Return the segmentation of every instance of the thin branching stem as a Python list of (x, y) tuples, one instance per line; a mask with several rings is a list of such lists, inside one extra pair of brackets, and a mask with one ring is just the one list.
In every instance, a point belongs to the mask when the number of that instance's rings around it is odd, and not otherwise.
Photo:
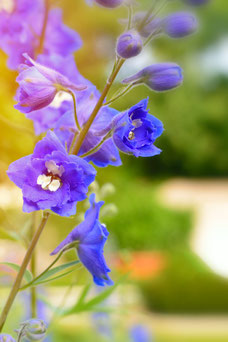
[(31, 259), (33, 252), (44, 229), (49, 218), (50, 214), (46, 212), (44, 212), (42, 220), (33, 237), (28, 248), (23, 260), (19, 271), (17, 275), (5, 305), (2, 311), (0, 318), (0, 333), (2, 330), (10, 310), (13, 304), (17, 294), (19, 291), (23, 278), (24, 274)]

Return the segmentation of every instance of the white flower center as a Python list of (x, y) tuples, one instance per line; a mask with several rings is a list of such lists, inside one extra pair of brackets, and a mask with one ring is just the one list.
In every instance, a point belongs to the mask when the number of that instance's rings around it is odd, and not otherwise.
[(61, 186), (62, 185), (61, 178), (60, 178), (64, 172), (65, 171), (63, 166), (58, 166), (54, 161), (50, 160), (45, 163), (45, 165), (47, 169), (47, 174), (42, 174), (38, 176), (37, 180), (37, 184), (41, 186), (43, 190), (48, 190), (52, 192), (54, 192), (58, 190)]
[(15, 6), (14, 0), (1, 0), (0, 3), (0, 11), (4, 11), (3, 10), (9, 13), (12, 13), (14, 9), (14, 4)]
[(72, 96), (68, 93), (63, 91), (59, 91), (56, 95), (53, 101), (51, 102), (50, 106), (54, 108), (58, 108), (61, 107), (62, 103), (65, 101), (72, 101)]

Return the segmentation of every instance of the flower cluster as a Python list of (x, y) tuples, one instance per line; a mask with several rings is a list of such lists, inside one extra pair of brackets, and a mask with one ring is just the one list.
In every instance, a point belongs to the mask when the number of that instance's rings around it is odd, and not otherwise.
[[(117, 40), (116, 48), (117, 62), (103, 92), (99, 92), (95, 86), (78, 72), (72, 53), (82, 45), (78, 34), (63, 24), (60, 10), (52, 8), (49, 0), (4, 0), (0, 8), (0, 27), (1, 39), (0, 46), (9, 56), (8, 66), (13, 69), (20, 68), (17, 80), (19, 86), (16, 96), (16, 108), (34, 122), (35, 133), (38, 135), (46, 132), (46, 136), (36, 144), (33, 154), (22, 158), (12, 163), (8, 171), (8, 176), (22, 191), (24, 203), (23, 210), (29, 212), (40, 210), (49, 210), (62, 216), (71, 216), (75, 214), (77, 202), (87, 198), (88, 187), (95, 179), (96, 172), (90, 161), (98, 167), (115, 166), (121, 165), (120, 152), (139, 157), (150, 157), (158, 154), (162, 151), (153, 144), (163, 131), (163, 123), (148, 111), (148, 99), (143, 100), (129, 109), (119, 112), (108, 105), (114, 102), (115, 98), (106, 102), (106, 96), (119, 70), (126, 60), (140, 54), (146, 44), (163, 35), (173, 38), (186, 37), (197, 30), (197, 19), (191, 12), (175, 12), (162, 17), (155, 6), (154, 11), (142, 11), (129, 16), (126, 30)], [(85, 214), (85, 221), (73, 230), (52, 254), (60, 252), (68, 243), (76, 242), (79, 259), (93, 276), (95, 283), (99, 285), (112, 284), (103, 255), (103, 247), (108, 235), (105, 226), (99, 223), (98, 216), (102, 202), (96, 203), (93, 195), (90, 199), (91, 207)], [(149, 65), (123, 80), (122, 83), (127, 90), (140, 84), (144, 84), (152, 90), (160, 92), (175, 88), (183, 82), (183, 75), (181, 67), (174, 63), (168, 62)], [(132, 8), (133, 3), (122, 0), (93, 0), (99, 5), (109, 8), (114, 8), (124, 4)], [(207, 1), (185, 0), (188, 5), (200, 5)]]
[[(64, 217), (75, 216), (77, 209), (77, 203), (88, 198), (89, 187), (94, 181), (97, 173), (92, 163), (97, 167), (118, 166), (122, 164), (120, 152), (137, 157), (151, 157), (162, 153), (156, 142), (163, 132), (163, 123), (149, 112), (149, 98), (145, 99), (120, 111), (111, 107), (116, 100), (138, 85), (144, 85), (154, 92), (163, 92), (177, 87), (183, 83), (183, 72), (180, 66), (172, 62), (165, 62), (148, 65), (121, 81), (120, 88), (114, 96), (109, 99), (109, 92), (121, 68), (131, 58), (138, 56), (153, 39), (165, 36), (174, 39), (186, 37), (196, 32), (198, 25), (197, 19), (193, 13), (184, 11), (163, 15), (158, 1), (154, 1), (151, 9), (147, 10), (143, 5), (132, 0), (85, 0), (90, 6), (94, 3), (110, 10), (125, 4), (129, 10), (129, 18), (123, 21), (126, 25), (126, 29), (117, 39), (115, 50), (116, 56), (114, 66), (102, 92), (78, 72), (73, 53), (82, 46), (79, 34), (63, 24), (61, 10), (52, 6), (52, 0), (0, 0), (0, 47), (8, 56), (9, 69), (18, 70), (19, 74), (16, 80), (19, 86), (15, 98), (17, 103), (14, 107), (33, 121), (36, 143), (33, 153), (13, 162), (7, 172), (10, 179), (21, 189), (23, 198), (23, 211), (27, 213), (43, 210), (43, 219), (32, 240), (16, 279), (14, 286), (0, 318), (0, 332), (18, 291), (35, 284), (38, 279), (43, 278), (58, 259), (71, 248), (76, 249), (79, 260), (72, 263), (81, 262), (90, 273), (96, 286), (113, 285), (104, 256), (104, 247), (109, 234), (106, 226), (99, 221), (100, 210), (104, 202), (95, 200), (95, 193), (89, 196), (90, 208), (85, 212), (84, 221), (77, 225), (50, 255), (58, 254), (55, 260), (45, 271), (21, 288), (23, 276), (37, 242), (51, 212)], [(47, 326), (40, 319), (33, 319), (22, 323), (18, 332), (18, 341), (22, 338), (36, 340), (44, 338)], [(131, 341), (148, 341), (150, 337), (147, 331), (140, 325), (131, 330)], [(208, 0), (181, 0), (186, 4), (194, 7), (205, 4)], [(0, 334), (0, 341), (11, 342), (15, 341), (10, 335)], [(163, 5), (168, 5), (170, 1), (165, 1)], [(141, 5), (140, 12), (135, 11)]]

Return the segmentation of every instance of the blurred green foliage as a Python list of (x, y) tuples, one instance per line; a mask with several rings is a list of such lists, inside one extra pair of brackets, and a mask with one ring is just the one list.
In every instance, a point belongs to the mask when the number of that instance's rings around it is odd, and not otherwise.
[(144, 296), (146, 305), (151, 309), (160, 312), (183, 314), (212, 314), (227, 314), (228, 310), (228, 280), (216, 275), (196, 256), (189, 250), (180, 249), (169, 255), (168, 259), (169, 263), (166, 269), (161, 274), (147, 282), (141, 283), (142, 292)]
[(192, 221), (191, 212), (183, 211), (182, 212), (167, 208), (160, 204), (157, 198), (157, 192), (159, 188), (159, 183), (151, 183), (145, 178), (137, 178), (131, 177), (126, 171), (121, 173), (121, 177), (113, 177), (116, 188), (116, 194), (111, 198), (113, 202), (117, 204), (118, 212), (115, 216), (105, 218), (105, 222), (109, 228), (111, 235), (115, 237), (118, 247), (122, 249), (137, 250), (149, 250), (153, 249), (168, 250), (176, 249), (181, 246), (187, 246), (192, 225)]

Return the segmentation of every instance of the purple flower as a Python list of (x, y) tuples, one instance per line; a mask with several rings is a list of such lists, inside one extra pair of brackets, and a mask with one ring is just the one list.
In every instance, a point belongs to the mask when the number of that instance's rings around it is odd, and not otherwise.
[(197, 30), (198, 24), (196, 17), (192, 14), (187, 12), (178, 12), (171, 14), (164, 18), (163, 21), (163, 29), (166, 34), (170, 37), (175, 38), (180, 38), (184, 37), (193, 33)]
[[(107, 126), (118, 113), (116, 110), (108, 107), (103, 107), (99, 112), (90, 129), (83, 143), (79, 152), (79, 155), (85, 154), (97, 145), (101, 141), (105, 134), (97, 135), (103, 128)], [(118, 166), (121, 165), (121, 161), (118, 150), (113, 142), (113, 141), (110, 137), (101, 147), (98, 151), (85, 158), (86, 161), (91, 161), (99, 167), (104, 167), (108, 165)], [(97, 90), (88, 90), (80, 92), (77, 102), (77, 110), (80, 126), (82, 127), (88, 119), (100, 95)], [(70, 147), (77, 128), (75, 123), (73, 111), (71, 109), (62, 116), (61, 116), (56, 125), (55, 132), (64, 145), (67, 144), (69, 150)]]
[[(36, 110), (25, 114), (29, 119), (33, 120), (36, 135), (38, 135), (48, 130), (56, 127), (56, 124), (60, 117), (68, 111), (73, 109), (73, 103), (72, 98), (70, 94), (59, 90), (53, 102), (47, 107), (43, 108), (40, 110)], [(86, 92), (95, 90), (95, 86), (81, 75), (78, 70), (75, 63), (74, 57), (70, 54), (68, 57), (64, 57), (54, 54), (49, 55), (39, 55), (37, 61), (44, 66), (49, 67), (62, 74), (70, 80), (70, 82), (77, 84), (85, 84), (88, 88)], [(84, 93), (84, 90), (80, 94)], [(78, 94), (77, 99), (79, 95), (79, 93)], [(81, 99), (82, 95), (80, 95)]]
[(110, 8), (114, 8), (120, 6), (124, 1), (125, 0), (87, 0), (87, 3), (91, 5), (93, 1), (94, 1), (98, 4), (104, 7)]
[(25, 58), (33, 65), (31, 66), (24, 66), (17, 79), (20, 86), (18, 91), (17, 98), (19, 103), (14, 107), (24, 113), (28, 113), (34, 110), (37, 110), (47, 106), (53, 101), (56, 95), (59, 91), (63, 91), (68, 92), (69, 90), (78, 91), (83, 90), (87, 87), (83, 85), (76, 85), (69, 81), (65, 76), (54, 70), (44, 66), (36, 62), (32, 59), (26, 54), (24, 54)]
[(162, 63), (158, 64), (154, 64), (143, 69), (136, 74), (122, 81), (122, 83), (131, 83), (135, 85), (140, 84), (144, 84), (153, 90), (158, 92), (165, 91), (172, 89), (178, 86), (183, 82), (182, 69), (177, 64), (173, 63)]
[(161, 135), (163, 131), (163, 127), (162, 122), (155, 117), (149, 114), (147, 108), (148, 102), (148, 98), (140, 102), (127, 111), (114, 118), (113, 122), (114, 128), (113, 139), (117, 147), (123, 152), (128, 154), (132, 154), (137, 157), (148, 157), (153, 156), (158, 154), (162, 151), (154, 145), (155, 140)]
[(7, 5), (6, 10), (0, 8), (0, 33), (1, 37), (0, 46), (9, 57), (8, 65), (12, 69), (17, 69), (18, 65), (25, 62), (24, 61), (23, 53), (28, 53), (32, 58), (39, 53), (45, 54), (52, 53), (56, 53), (63, 56), (66, 56), (75, 51), (81, 47), (81, 40), (78, 34), (63, 24), (61, 10), (57, 9), (51, 9), (49, 13), (45, 37), (41, 51), (39, 51), (40, 42), (40, 38), (44, 21), (45, 3), (43, 0), (16, 0), (18, 1), (12, 0), (12, 5)]
[(73, 155), (68, 155), (65, 149), (53, 132), (49, 131), (44, 139), (38, 142), (34, 150), (33, 154), (22, 158), (14, 162), (10, 165), (7, 173), (10, 179), (22, 190), (24, 202), (23, 209), (24, 212), (31, 212), (37, 210), (44, 210), (49, 209), (62, 216), (68, 216), (76, 214), (76, 203), (85, 199), (88, 190), (88, 186), (94, 181), (96, 172), (92, 166), (82, 159)]
[(108, 232), (104, 225), (99, 222), (99, 213), (100, 209), (104, 202), (101, 201), (96, 203), (95, 200), (95, 194), (91, 194), (89, 199), (90, 201), (90, 208), (86, 212), (84, 221), (75, 228), (70, 233), (50, 255), (54, 255), (58, 253), (66, 246), (74, 242), (77, 242), (76, 246), (79, 258), (82, 263), (88, 270), (92, 274), (95, 284), (102, 286), (106, 285), (112, 285), (113, 283), (108, 274), (110, 271), (106, 264), (103, 253), (104, 246), (108, 236)]
[(121, 57), (126, 59), (129, 58), (136, 56), (141, 52), (143, 47), (143, 43), (139, 33), (135, 30), (129, 30), (121, 35), (118, 39), (117, 41), (117, 45), (116, 50), (118, 55)]
[(7, 334), (0, 334), (0, 342), (16, 342), (16, 340), (11, 336)]
[(145, 326), (141, 325), (136, 325), (131, 328), (130, 333), (131, 341), (134, 342), (150, 342), (152, 341), (148, 330)]

